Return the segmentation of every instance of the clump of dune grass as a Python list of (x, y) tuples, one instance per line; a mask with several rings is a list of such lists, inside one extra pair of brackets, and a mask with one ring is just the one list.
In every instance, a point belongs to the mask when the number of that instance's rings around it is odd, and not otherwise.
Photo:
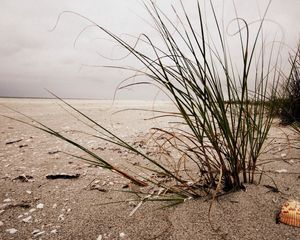
[[(296, 134), (300, 134), (300, 42), (298, 42), (296, 50), (290, 52), (289, 60), (290, 70), (289, 75), (285, 78), (283, 83), (278, 92), (278, 95), (275, 101), (277, 106), (276, 109), (276, 116), (279, 116), (283, 125), (288, 125)], [(298, 138), (297, 141), (298, 143)]]
[[(178, 112), (160, 112), (158, 117), (173, 117), (176, 124), (167, 129), (153, 128), (150, 132), (158, 154), (150, 155), (124, 140), (104, 126), (61, 99), (84, 123), (94, 131), (93, 137), (126, 149), (139, 156), (151, 166), (141, 164), (134, 166), (132, 171), (128, 172), (117, 168), (97, 154), (60, 133), (38, 122), (30, 124), (73, 145), (83, 151), (86, 155), (78, 158), (108, 169), (119, 174), (140, 186), (152, 185), (160, 187), (165, 192), (171, 192), (179, 197), (171, 199), (181, 201), (188, 198), (195, 198), (218, 192), (244, 189), (244, 183), (254, 183), (259, 158), (264, 149), (273, 118), (274, 105), (269, 100), (276, 96), (277, 84), (280, 76), (277, 69), (279, 60), (274, 41), (267, 45), (263, 37), (263, 25), (268, 8), (254, 30), (245, 20), (237, 16), (230, 24), (236, 26), (236, 31), (230, 38), (238, 39), (238, 45), (230, 46), (227, 32), (223, 23), (219, 19), (211, 0), (209, 3), (213, 24), (208, 27), (202, 5), (196, 0), (197, 23), (192, 21), (182, 2), (180, 10), (172, 9), (177, 19), (177, 25), (153, 2), (145, 6), (161, 39), (159, 44), (155, 44), (148, 35), (141, 34), (136, 44), (132, 45), (108, 30), (86, 18), (91, 23), (114, 41), (123, 47), (143, 65), (143, 69), (134, 69), (138, 75), (146, 76), (148, 81), (129, 83), (125, 81), (121, 88), (138, 84), (154, 84), (164, 92), (174, 104)], [(232, 58), (233, 48), (240, 50), (240, 58)], [(155, 200), (170, 200), (166, 196)], [(138, 48), (139, 43), (143, 44), (143, 48)], [(218, 34), (212, 37), (212, 31)], [(160, 179), (152, 177), (160, 175)]]
[(287, 125), (298, 126), (296, 122), (300, 122), (300, 42), (295, 50), (290, 56), (289, 60), (290, 68), (290, 72), (285, 81), (283, 82), (281, 91), (277, 99), (278, 105), (278, 114), (281, 119), (282, 123)]

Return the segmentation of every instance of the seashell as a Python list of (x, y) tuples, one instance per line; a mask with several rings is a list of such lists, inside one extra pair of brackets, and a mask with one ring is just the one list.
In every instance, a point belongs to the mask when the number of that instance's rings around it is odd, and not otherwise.
[(283, 223), (288, 225), (300, 227), (300, 202), (293, 200), (288, 200), (288, 201), (284, 203), (279, 214), (279, 221)]

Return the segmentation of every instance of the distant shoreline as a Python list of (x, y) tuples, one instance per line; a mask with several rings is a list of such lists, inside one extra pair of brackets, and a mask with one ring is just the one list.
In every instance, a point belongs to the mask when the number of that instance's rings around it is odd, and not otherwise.
[[(65, 97), (67, 98), (62, 98), (63, 100), (74, 101), (79, 101), (102, 102), (121, 103), (130, 103), (128, 104), (137, 103), (144, 103), (149, 104), (149, 103), (153, 104), (153, 102), (157, 103), (166, 104), (171, 104), (173, 105), (171, 101), (169, 100), (155, 100), (155, 101), (147, 99), (146, 100), (136, 99), (114, 99), (116, 100), (110, 99), (105, 99), (85, 98), (69, 98)], [(58, 100), (58, 98), (52, 97), (18, 97), (4, 96), (0, 96), (0, 100), (1, 98), (3, 102), (5, 99), (13, 101), (14, 100), (18, 101), (25, 100), (34, 100), (38, 101), (39, 100), (41, 101), (46, 100), (53, 101)]]
[[(27, 97), (24, 97), (20, 96), (22, 97), (16, 96), (17, 97), (9, 96), (0, 96), (0, 98), (7, 99), (35, 99), (40, 100), (44, 99), (47, 100), (58, 99), (54, 97), (29, 97), (25, 96)], [(62, 97), (62, 99), (75, 100), (112, 100), (110, 99), (104, 99), (88, 98), (78, 98)]]

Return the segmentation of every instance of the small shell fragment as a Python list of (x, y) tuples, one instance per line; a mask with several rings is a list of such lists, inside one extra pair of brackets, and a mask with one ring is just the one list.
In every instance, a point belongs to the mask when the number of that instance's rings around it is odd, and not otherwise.
[(279, 215), (279, 221), (285, 224), (293, 226), (300, 227), (300, 202), (293, 200), (288, 200), (288, 201), (284, 203), (281, 209), (281, 211)]
[(53, 229), (53, 231), (52, 229), (50, 233), (52, 234), (56, 234), (57, 233), (57, 229)]
[(44, 204), (40, 203), (38, 204), (37, 204), (36, 208), (41, 209), (45, 208), (44, 207)]
[(6, 229), (6, 233), (7, 232), (11, 234), (15, 234), (18, 230), (14, 228), (10, 228), (12, 229)]
[(276, 173), (285, 173), (289, 172), (285, 169), (278, 169), (280, 170), (275, 170)]
[(21, 220), (26, 223), (30, 222), (30, 221), (32, 218), (32, 216), (28, 216), (30, 217), (27, 217), (23, 219)]
[(123, 238), (127, 235), (123, 232), (121, 232), (119, 235), (120, 238)]

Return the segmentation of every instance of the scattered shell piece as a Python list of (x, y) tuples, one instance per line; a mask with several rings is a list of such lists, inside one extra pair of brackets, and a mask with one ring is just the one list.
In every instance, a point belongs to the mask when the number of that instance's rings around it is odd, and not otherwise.
[(281, 210), (279, 214), (279, 221), (283, 223), (288, 225), (300, 227), (300, 202), (293, 200), (288, 200), (288, 201), (284, 203)]
[(23, 217), (25, 215), (21, 214), (23, 215), (19, 215), (17, 218), (19, 219)]
[(0, 227), (4, 225), (4, 224), (1, 220), (0, 223)]
[(27, 218), (22, 219), (23, 222), (28, 223), (32, 218), (32, 216), (28, 216)]
[(109, 238), (111, 235), (111, 233), (105, 233), (103, 236), (104, 239)]
[(45, 231), (42, 231), (36, 234), (35, 233), (35, 237), (37, 237), (45, 233)]
[(29, 213), (31, 213), (37, 210), (34, 208), (33, 208), (29, 210)]
[(57, 233), (57, 229), (54, 229), (49, 232), (52, 234), (56, 234)]
[(102, 235), (100, 234), (97, 239), (98, 240), (102, 240)]
[(32, 191), (26, 190), (27, 195), (28, 194), (32, 194)]
[(9, 198), (5, 199), (2, 201), (6, 203), (13, 201)]
[(123, 232), (121, 232), (119, 235), (120, 238), (123, 238), (127, 235)]
[(284, 173), (289, 172), (285, 169), (278, 169), (280, 170), (275, 170), (275, 172), (280, 173)]
[(100, 183), (100, 180), (96, 180), (92, 183), (96, 184)]
[(6, 233), (7, 232), (11, 234), (15, 234), (18, 230), (14, 228), (10, 228), (12, 229), (6, 229)]
[(0, 210), (0, 214), (1, 214), (6, 210)]
[(41, 209), (45, 208), (44, 207), (44, 204), (40, 203), (39, 203), (36, 208)]
[(113, 184), (115, 183), (110, 181), (108, 184), (111, 186), (115, 185)]
[(52, 208), (56, 208), (57, 206), (56, 202), (55, 204), (53, 204)]
[(64, 221), (65, 217), (64, 219), (64, 214), (60, 214), (58, 217), (59, 222), (60, 221)]

